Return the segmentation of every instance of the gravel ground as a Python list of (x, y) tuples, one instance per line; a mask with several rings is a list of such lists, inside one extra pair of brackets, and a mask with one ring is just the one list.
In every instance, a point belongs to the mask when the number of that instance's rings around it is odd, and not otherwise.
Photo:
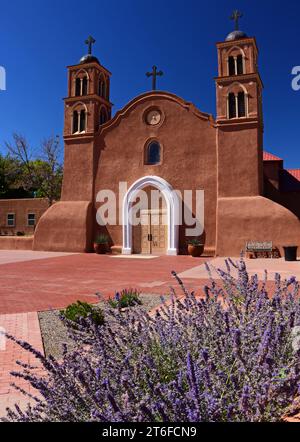
[[(66, 343), (71, 351), (74, 347), (72, 341), (69, 339), (66, 327), (59, 318), (59, 310), (51, 310), (49, 311), (39, 312), (38, 315), (43, 343), (46, 356), (51, 355), (58, 359), (62, 358), (62, 343)], [(145, 310), (150, 311), (161, 303), (161, 295), (157, 294), (141, 294), (140, 298), (142, 301), (142, 306)], [(163, 295), (166, 300), (170, 299), (170, 295)], [(97, 305), (103, 308), (104, 302), (100, 302)]]

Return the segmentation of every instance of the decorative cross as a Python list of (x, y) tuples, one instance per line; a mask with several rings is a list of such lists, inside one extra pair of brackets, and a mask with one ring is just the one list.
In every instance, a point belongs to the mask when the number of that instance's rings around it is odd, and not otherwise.
[(85, 44), (89, 45), (88, 46), (88, 53), (89, 55), (92, 54), (92, 45), (97, 41), (91, 36), (90, 35), (87, 39), (86, 41), (85, 39)]
[(152, 72), (147, 72), (146, 75), (147, 77), (151, 77), (152, 75), (152, 90), (156, 90), (156, 77), (159, 76), (163, 76), (163, 72), (160, 70), (161, 71), (157, 71), (157, 67), (155, 66), (152, 67)]
[(235, 21), (235, 30), (239, 30), (239, 19), (243, 17), (243, 15), (240, 11), (236, 10), (235, 10), (232, 15), (230, 19)]

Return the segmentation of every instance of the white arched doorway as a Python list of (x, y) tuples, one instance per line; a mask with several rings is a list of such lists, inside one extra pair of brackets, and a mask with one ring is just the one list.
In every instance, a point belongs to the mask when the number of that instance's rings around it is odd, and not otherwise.
[(147, 176), (141, 178), (132, 184), (125, 196), (123, 202), (123, 244), (122, 253), (128, 255), (132, 254), (133, 249), (132, 244), (132, 225), (129, 218), (130, 205), (137, 195), (139, 191), (148, 186), (151, 186), (159, 190), (165, 198), (167, 209), (167, 249), (166, 251), (167, 255), (177, 255), (178, 251), (178, 230), (179, 208), (179, 203), (177, 194), (169, 183), (160, 177), (154, 176)]

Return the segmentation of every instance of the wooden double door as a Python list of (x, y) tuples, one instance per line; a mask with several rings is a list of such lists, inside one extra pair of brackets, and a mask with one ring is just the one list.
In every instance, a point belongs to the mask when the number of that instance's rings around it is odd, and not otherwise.
[(141, 210), (141, 225), (133, 230), (134, 239), (133, 237), (134, 248), (135, 253), (150, 254), (162, 254), (166, 253), (167, 245), (167, 234), (166, 211), (165, 209), (149, 209), (145, 210)]

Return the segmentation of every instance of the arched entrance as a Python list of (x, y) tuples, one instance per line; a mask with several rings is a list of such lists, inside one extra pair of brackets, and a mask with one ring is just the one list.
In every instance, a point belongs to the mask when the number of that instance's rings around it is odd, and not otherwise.
[(169, 255), (177, 255), (178, 251), (178, 227), (179, 205), (178, 196), (170, 184), (162, 178), (155, 176), (146, 176), (138, 180), (130, 187), (125, 196), (123, 202), (123, 243), (122, 254), (133, 254), (133, 231), (131, 217), (131, 209), (132, 203), (138, 195), (138, 192), (148, 187), (152, 187), (160, 191), (165, 200), (166, 206), (167, 241), (166, 254)]

